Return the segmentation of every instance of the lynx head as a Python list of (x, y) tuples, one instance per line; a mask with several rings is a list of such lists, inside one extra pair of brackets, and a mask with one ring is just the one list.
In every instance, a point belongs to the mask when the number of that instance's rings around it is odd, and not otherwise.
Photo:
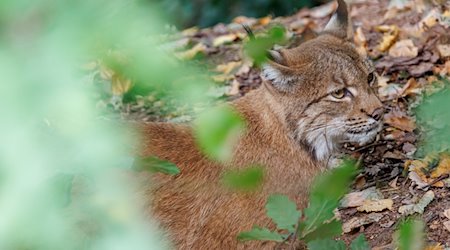
[(264, 86), (274, 104), (279, 106), (283, 112), (282, 118), (294, 140), (298, 143), (308, 148), (317, 160), (326, 160), (342, 141), (364, 144), (372, 140), (380, 130), (382, 123), (381, 119), (384, 111), (382, 104), (371, 88), (377, 80), (373, 67), (368, 59), (358, 53), (353, 43), (353, 30), (349, 18), (346, 3), (342, 0), (338, 0), (339, 7), (321, 35), (300, 45), (295, 48), (276, 51), (269, 51), (270, 59), (263, 69)]

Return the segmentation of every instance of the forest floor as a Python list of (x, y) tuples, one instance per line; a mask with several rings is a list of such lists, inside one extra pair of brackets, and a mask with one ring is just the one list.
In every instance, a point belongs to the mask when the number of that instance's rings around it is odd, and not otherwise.
[[(414, 111), (424, 97), (442, 90), (449, 83), (450, 67), (450, 4), (445, 1), (394, 1), (354, 0), (350, 7), (355, 29), (355, 42), (359, 51), (366, 54), (374, 61), (379, 77), (377, 91), (386, 109), (383, 130), (375, 142), (367, 146), (355, 148), (351, 145), (344, 145), (345, 150), (362, 162), (361, 173), (357, 178), (350, 194), (345, 197), (338, 212), (344, 224), (344, 233), (340, 238), (348, 243), (360, 233), (364, 233), (373, 249), (393, 249), (393, 235), (398, 223), (410, 214), (422, 218), (426, 226), (426, 240), (431, 244), (450, 247), (450, 157), (444, 152), (446, 145), (436, 145), (432, 151), (422, 151), (421, 140), (434, 130), (422, 127), (419, 123)], [(241, 97), (261, 84), (260, 72), (243, 53), (243, 45), (248, 36), (241, 25), (246, 24), (257, 35), (278, 23), (286, 28), (291, 45), (321, 30), (336, 7), (333, 2), (311, 9), (302, 9), (292, 16), (275, 18), (269, 17), (260, 18), (236, 17), (231, 24), (221, 24), (205, 29), (190, 28), (169, 37), (167, 44), (182, 60), (193, 61), (206, 71), (217, 85), (208, 95), (227, 101)], [(157, 120), (184, 122), (193, 118), (183, 111), (165, 111), (157, 100), (147, 98), (144, 105), (138, 101), (125, 104), (122, 109), (122, 115), (128, 119), (148, 121)], [(435, 125), (442, 130), (445, 125)]]

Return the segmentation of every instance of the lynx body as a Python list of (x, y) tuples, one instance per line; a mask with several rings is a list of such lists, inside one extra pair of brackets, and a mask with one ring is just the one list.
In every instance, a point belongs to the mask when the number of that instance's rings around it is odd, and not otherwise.
[[(226, 164), (219, 164), (208, 159), (197, 148), (191, 128), (186, 125), (159, 123), (150, 123), (143, 126), (144, 146), (143, 155), (153, 155), (175, 163), (181, 170), (180, 175), (170, 176), (157, 174), (153, 176), (153, 185), (148, 194), (149, 214), (158, 220), (178, 249), (274, 249), (274, 243), (257, 241), (239, 242), (236, 238), (239, 232), (248, 231), (255, 225), (274, 229), (274, 225), (266, 216), (264, 207), (268, 196), (274, 193), (285, 194), (295, 201), (300, 209), (307, 205), (308, 190), (314, 177), (325, 170), (328, 159), (342, 141), (365, 143), (373, 139), (381, 127), (382, 105), (370, 87), (376, 80), (370, 63), (356, 51), (351, 41), (352, 33), (345, 3), (340, 0), (338, 10), (321, 35), (300, 45), (296, 48), (270, 52), (271, 56), (262, 73), (264, 80), (260, 88), (235, 101), (231, 105), (247, 121), (247, 129), (236, 144), (232, 160)], [(222, 186), (220, 180), (225, 170), (240, 169), (256, 164), (264, 166), (265, 172), (262, 188), (257, 192), (246, 193), (229, 191)]]

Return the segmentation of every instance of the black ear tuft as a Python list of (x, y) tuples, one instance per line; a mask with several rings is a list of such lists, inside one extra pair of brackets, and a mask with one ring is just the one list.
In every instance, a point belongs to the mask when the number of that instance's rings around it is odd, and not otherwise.
[(352, 41), (353, 37), (353, 30), (348, 9), (347, 5), (344, 0), (337, 0), (338, 4), (338, 7), (336, 11), (333, 15), (330, 20), (327, 24), (324, 30), (326, 32), (330, 33), (343, 39), (346, 39)]

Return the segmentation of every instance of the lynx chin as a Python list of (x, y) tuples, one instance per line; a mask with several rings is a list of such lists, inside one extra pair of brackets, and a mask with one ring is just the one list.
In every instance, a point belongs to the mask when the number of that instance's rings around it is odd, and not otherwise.
[[(240, 232), (249, 230), (255, 225), (270, 228), (276, 227), (265, 215), (266, 198), (273, 193), (288, 195), (301, 209), (307, 205), (308, 190), (315, 176), (326, 170), (326, 162), (343, 142), (367, 143), (374, 139), (382, 127), (383, 106), (371, 87), (376, 83), (377, 77), (369, 60), (358, 53), (352, 41), (353, 37), (352, 27), (345, 2), (340, 0), (338, 9), (320, 35), (299, 45), (295, 48), (268, 51), (270, 60), (262, 68), (263, 86), (229, 104), (247, 121), (247, 128), (234, 147), (232, 160), (223, 163), (212, 161), (199, 151), (190, 125), (162, 123), (147, 123), (141, 125), (142, 143), (141, 154), (145, 156), (153, 155), (175, 163), (182, 172), (174, 177), (156, 173), (150, 177), (148, 188), (141, 191), (148, 206), (148, 214), (159, 221), (161, 227), (178, 249), (274, 249), (274, 243), (257, 241), (240, 242), (235, 238)], [(221, 176), (228, 170), (242, 169), (254, 165), (259, 165), (264, 167), (264, 180), (260, 189), (251, 193), (233, 192), (221, 185)]]

